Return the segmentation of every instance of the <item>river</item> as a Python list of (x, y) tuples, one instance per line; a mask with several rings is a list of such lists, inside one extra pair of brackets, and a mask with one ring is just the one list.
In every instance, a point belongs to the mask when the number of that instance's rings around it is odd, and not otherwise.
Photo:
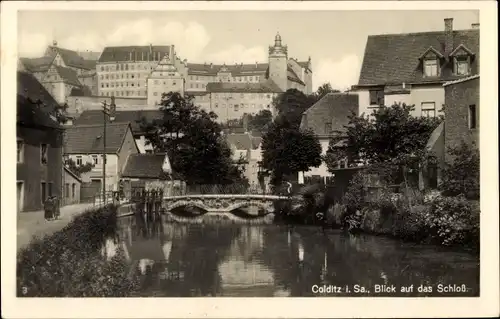
[(146, 225), (137, 221), (135, 217), (125, 217), (120, 220), (119, 238), (127, 256), (141, 277), (141, 289), (138, 296), (172, 297), (205, 296), (245, 297), (328, 296), (479, 296), (479, 262), (476, 256), (463, 252), (459, 252), (436, 246), (407, 243), (385, 237), (366, 235), (353, 236), (334, 230), (325, 230), (315, 227), (295, 227), (272, 225), (195, 224), (170, 224), (162, 221)]

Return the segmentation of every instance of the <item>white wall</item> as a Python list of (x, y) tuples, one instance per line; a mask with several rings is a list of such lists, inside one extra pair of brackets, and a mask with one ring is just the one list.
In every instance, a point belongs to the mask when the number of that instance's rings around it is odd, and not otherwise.
[[(106, 180), (107, 190), (117, 190), (118, 180), (119, 179), (118, 172), (118, 156), (115, 154), (107, 154), (106, 175)], [(71, 159), (77, 164), (77, 159), (80, 155), (82, 159), (82, 164), (88, 163), (92, 163), (93, 159), (92, 155), (97, 155), (98, 159), (98, 163), (94, 167), (88, 174), (90, 179), (102, 179), (103, 162), (102, 158), (102, 154), (70, 154), (66, 156)]]
[(139, 150), (139, 153), (146, 153), (146, 151), (151, 150), (151, 151), (153, 150), (153, 146), (151, 144), (147, 145), (146, 144), (146, 140), (144, 136), (140, 136), (139, 138), (135, 138), (135, 141)]
[[(439, 85), (412, 87), (410, 93), (411, 94), (403, 94), (385, 95), (385, 105), (390, 106), (396, 103), (414, 104), (415, 108), (411, 115), (415, 116), (422, 116), (422, 111), (421, 106), (423, 102), (435, 102), (436, 110), (436, 115), (443, 114), (438, 112), (441, 110), (444, 103), (444, 88), (438, 84)], [(359, 97), (359, 114), (365, 113), (365, 115), (370, 115), (375, 108), (370, 107), (369, 94), (369, 90), (369, 89), (356, 91)]]
[[(316, 167), (311, 167), (309, 171), (305, 172), (304, 171), (304, 176), (311, 176), (315, 175), (326, 176), (331, 176), (331, 173), (329, 173), (326, 164), (323, 162), (319, 167), (315, 168)], [(326, 155), (329, 145), (329, 139), (327, 138), (320, 138), (319, 141), (321, 145), (322, 151), (322, 156)]]

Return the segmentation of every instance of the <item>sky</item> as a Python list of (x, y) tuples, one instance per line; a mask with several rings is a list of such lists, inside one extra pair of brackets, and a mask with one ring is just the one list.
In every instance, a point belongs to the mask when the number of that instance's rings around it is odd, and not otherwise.
[(444, 30), (444, 18), (453, 18), (454, 29), (468, 29), (472, 23), (479, 23), (479, 11), (356, 11), (128, 11), (18, 11), (18, 50), (21, 57), (41, 57), (46, 47), (56, 40), (60, 47), (81, 51), (100, 51), (107, 46), (132, 45), (174, 45), (178, 56), (193, 63), (244, 63), (267, 62), (268, 47), (273, 44), (276, 33), (281, 33), (283, 44), (288, 45), (288, 56), (305, 62), (311, 56), (313, 75), (313, 89), (328, 81), (334, 88), (344, 90), (357, 83), (368, 35), (433, 31)]

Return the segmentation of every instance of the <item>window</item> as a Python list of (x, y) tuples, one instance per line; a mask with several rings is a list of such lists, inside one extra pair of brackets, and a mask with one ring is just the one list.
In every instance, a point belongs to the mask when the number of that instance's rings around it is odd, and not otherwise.
[(424, 60), (424, 75), (427, 77), (434, 77), (438, 76), (438, 60), (436, 59), (426, 59), (428, 60)]
[(332, 130), (332, 124), (331, 122), (327, 122), (326, 124), (325, 122), (325, 134), (330, 134)]
[(99, 164), (98, 163), (98, 156), (96, 155), (92, 155), (93, 163), (95, 165)]
[(41, 144), (40, 150), (41, 154), (41, 164), (47, 164), (47, 155), (48, 145), (46, 144)]
[(239, 105), (237, 104), (234, 105), (234, 110), (237, 111), (239, 110)]
[(41, 182), (41, 199), (42, 203), (45, 202), (46, 198), (46, 184), (45, 182)]
[(435, 117), (436, 115), (436, 111), (435, 102), (422, 102), (421, 104), (422, 116), (425, 117)]
[(469, 58), (461, 56), (463, 57), (457, 57), (455, 60), (455, 73), (458, 75), (468, 75), (469, 73), (469, 64), (468, 59)]
[(76, 159), (76, 164), (78, 165), (82, 165), (83, 160), (82, 162), (82, 156), (77, 156)]
[(72, 185), (72, 198), (75, 198), (76, 185), (74, 182)]
[(65, 186), (65, 197), (68, 198), (69, 198), (69, 193), (70, 195), (69, 190), (69, 183), (66, 183)]
[(369, 91), (370, 99), (370, 105), (382, 106), (385, 105), (384, 96), (384, 91), (379, 89), (380, 90), (371, 90)]
[(216, 102), (215, 107), (218, 108), (218, 104)]
[(22, 140), (18, 139), (17, 142), (17, 163), (22, 163), (24, 158), (24, 142)]
[(476, 105), (469, 105), (468, 118), (469, 125), (469, 129), (476, 129), (477, 127), (477, 118)]

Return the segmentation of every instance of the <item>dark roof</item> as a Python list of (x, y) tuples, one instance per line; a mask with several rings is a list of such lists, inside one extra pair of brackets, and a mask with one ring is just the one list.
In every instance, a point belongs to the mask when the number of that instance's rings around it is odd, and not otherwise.
[[(156, 119), (161, 119), (163, 115), (160, 110), (132, 110), (128, 111), (115, 111), (115, 122), (129, 122), (131, 126), (132, 132), (134, 135), (142, 133), (139, 122), (143, 117), (149, 122), (150, 122)], [(102, 122), (103, 115), (101, 110), (85, 110), (81, 114), (74, 122), (75, 125), (90, 125)]]
[(315, 134), (319, 136), (326, 136), (331, 134), (330, 132), (326, 132), (325, 129), (326, 123), (331, 123), (332, 131), (343, 131), (345, 125), (349, 123), (348, 116), (354, 112), (357, 116), (359, 107), (358, 94), (333, 93), (329, 93), (303, 113), (301, 125), (301, 129), (312, 129)]
[(258, 83), (245, 83), (223, 82), (218, 82), (208, 83), (206, 87), (207, 91), (212, 92), (222, 92), (245, 93), (281, 93), (282, 91), (276, 84), (273, 80), (267, 80), (269, 81)]
[[(160, 52), (160, 59), (163, 58), (163, 55), (170, 52), (170, 46), (164, 46), (126, 46), (106, 47), (103, 51), (99, 58), (98, 62), (101, 63), (107, 62), (130, 61), (149, 61), (158, 60), (157, 53)], [(130, 59), (130, 55), (132, 52), (132, 59)]]
[(73, 87), (70, 93), (70, 96), (92, 96), (92, 94), (91, 89), (87, 86), (83, 85), (79, 87)]
[(128, 158), (124, 169), (121, 177), (132, 178), (150, 178), (155, 179), (166, 178), (165, 174), (162, 169), (163, 164), (165, 157), (165, 153), (155, 153), (151, 154), (131, 154)]
[(211, 64), (203, 63), (205, 64), (188, 63), (187, 66), (189, 75), (197, 75), (214, 76), (221, 71), (224, 72), (223, 69), (227, 69), (226, 72), (230, 72), (232, 76), (245, 76), (247, 75), (252, 76), (256, 75), (265, 74), (269, 66), (268, 63), (239, 64), (229, 65)]
[(287, 78), (292, 81), (296, 82), (300, 84), (304, 85), (306, 84), (302, 81), (291, 67), (288, 67), (287, 70)]
[[(78, 125), (68, 126), (65, 133), (65, 153), (70, 154), (80, 154), (103, 153), (103, 124), (98, 124), (96, 125)], [(116, 153), (120, 150), (130, 125), (129, 123), (108, 123), (106, 127), (106, 153)]]
[(63, 165), (65, 171), (74, 178), (81, 183), (82, 181), (82, 179), (73, 172), (65, 165)]
[(78, 55), (79, 55), (86, 60), (97, 61), (99, 58), (101, 54), (101, 52), (89, 51), (77, 51)]
[(46, 57), (34, 58), (20, 58), (21, 63), (23, 64), (27, 71), (34, 72), (44, 72), (48, 70), (54, 59), (54, 57), (44, 56)]
[[(436, 82), (435, 78), (424, 79), (422, 72), (422, 64), (419, 58), (428, 50), (432, 47), (446, 57), (444, 49), (445, 31), (439, 32), (428, 32), (404, 34), (378, 35), (373, 35), (368, 37), (358, 84), (359, 86), (368, 85), (395, 84), (404, 82), (409, 83), (415, 83)], [(476, 55), (472, 65), (472, 74), (478, 73), (479, 45), (479, 30), (459, 30), (452, 32), (453, 38), (453, 50), (462, 44)], [(437, 81), (445, 81), (458, 78), (452, 74), (451, 61), (447, 62), (443, 61), (444, 65), (440, 77)]]
[(70, 84), (76, 86), (81, 86), (81, 84), (78, 78), (76, 71), (72, 69), (65, 67), (55, 65), (54, 67), (55, 67), (59, 75), (63, 80), (65, 83)]
[(60, 126), (49, 114), (54, 111), (58, 104), (55, 100), (31, 73), (17, 71), (17, 123), (26, 126), (40, 126), (54, 128), (60, 128)]
[(250, 150), (259, 148), (258, 147), (261, 139), (257, 137), (253, 137), (251, 134), (247, 133), (233, 133), (225, 135), (226, 139), (226, 140), (229, 144), (234, 146), (237, 150), (246, 150), (250, 149)]
[(64, 62), (66, 66), (71, 67), (82, 69), (92, 69), (92, 63), (87, 61), (83, 58), (75, 51), (53, 46), (49, 46), (47, 50), (47, 55), (54, 58), (58, 52)]

